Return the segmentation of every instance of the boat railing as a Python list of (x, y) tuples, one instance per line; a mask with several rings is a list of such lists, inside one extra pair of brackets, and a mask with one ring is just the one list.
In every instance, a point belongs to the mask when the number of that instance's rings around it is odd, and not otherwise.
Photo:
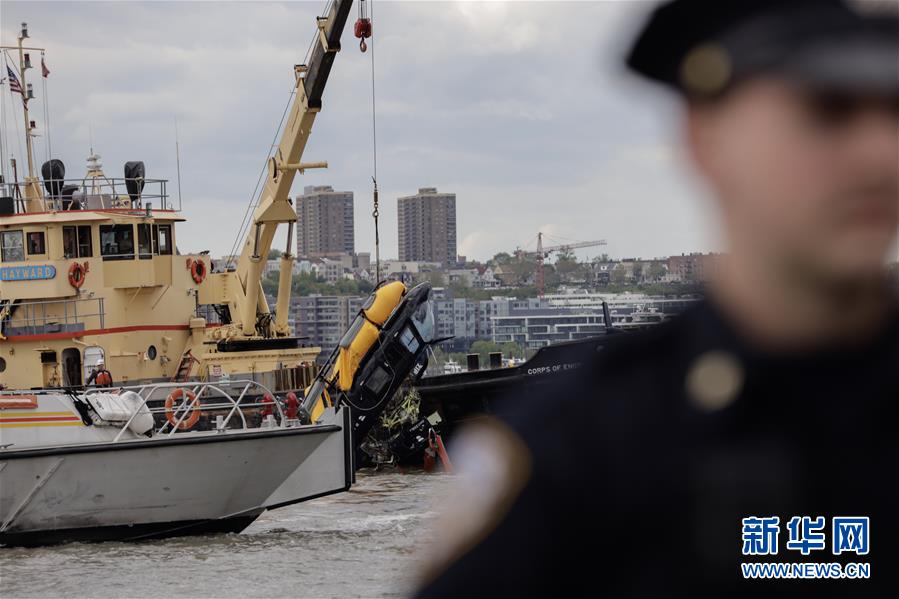
[[(134, 391), (142, 400), (112, 441), (119, 441), (139, 414), (149, 411), (158, 425), (154, 427), (154, 434), (168, 436), (200, 430), (214, 430), (221, 433), (231, 429), (269, 428), (299, 423), (287, 419), (278, 400), (266, 386), (251, 380), (233, 380), (228, 383), (206, 382), (164, 382), (114, 388), (95, 388), (85, 391), (86, 396), (99, 393)], [(207, 416), (204, 426), (183, 426), (195, 412)], [(167, 407), (169, 397), (173, 398), (172, 405)], [(268, 415), (262, 416), (263, 411), (269, 411)]]
[(0, 302), (0, 336), (13, 336), (55, 333), (78, 332), (87, 329), (105, 329), (105, 310), (103, 297), (86, 297), (45, 300), (32, 300), (9, 303)]
[[(37, 201), (41, 211), (128, 209), (144, 210), (152, 207), (164, 210), (176, 209), (169, 200), (167, 189), (168, 180), (162, 179), (142, 179), (143, 187), (139, 192), (134, 186), (135, 179), (104, 177), (88, 177), (77, 179), (49, 179), (41, 181), (41, 185), (33, 185), (29, 189), (40, 190), (41, 196), (29, 198), (20, 188), (25, 184), (10, 183), (3, 185), (0, 194), (14, 199), (16, 215), (35, 211), (29, 203)], [(133, 190), (127, 189), (130, 183)]]

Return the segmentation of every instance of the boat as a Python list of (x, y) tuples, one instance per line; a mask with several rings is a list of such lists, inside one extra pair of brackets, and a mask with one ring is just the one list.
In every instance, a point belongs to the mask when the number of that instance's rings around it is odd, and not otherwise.
[[(2, 50), (19, 54), (16, 81), (22, 93), (28, 165), (22, 182), (13, 163), (13, 179), (0, 185), (0, 545), (36, 545), (79, 540), (130, 540), (243, 529), (264, 511), (349, 489), (354, 481), (358, 441), (405, 378), (423, 371), (434, 319), (429, 285), (380, 284), (369, 298), (328, 369), (319, 373), (310, 367), (321, 349), (304, 347), (288, 327), (293, 229), (297, 216), (288, 195), (296, 173), (327, 165), (301, 161), (352, 3), (337, 0), (317, 20), (316, 36), (306, 63), (294, 66), (295, 90), (279, 143), (268, 158), (269, 171), (251, 216), (237, 263), (213, 266), (207, 254), (179, 254), (177, 225), (186, 220), (167, 192), (167, 180), (147, 178), (142, 161), (126, 162), (123, 178), (108, 177), (92, 148), (85, 176), (67, 180), (63, 162), (49, 159), (36, 176), (31, 145), (35, 123), (29, 119), (26, 77), (30, 52), (45, 50), (24, 45), (29, 33), (24, 23), (16, 46)], [(260, 279), (278, 227), (286, 223), (288, 243), (281, 257), (276, 307), (269, 307)]]
[[(332, 409), (312, 425), (288, 420), (277, 402), (270, 404), (271, 413), (258, 423), (247, 421), (266, 407), (244, 399), (260, 383), (240, 381), (241, 393), (236, 396), (212, 383), (164, 383), (66, 394), (41, 390), (30, 393), (0, 394), (0, 546), (36, 546), (71, 541), (134, 540), (219, 532), (241, 532), (264, 511), (348, 489), (353, 481), (352, 451), (348, 409)], [(176, 392), (195, 399), (194, 406), (180, 411), (165, 407), (166, 399)], [(196, 415), (214, 421), (205, 431), (182, 426)]]

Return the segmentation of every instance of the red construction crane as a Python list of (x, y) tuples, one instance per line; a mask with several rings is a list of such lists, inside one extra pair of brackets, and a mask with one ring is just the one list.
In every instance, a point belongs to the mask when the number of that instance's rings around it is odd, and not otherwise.
[(543, 297), (545, 292), (544, 259), (548, 257), (552, 252), (559, 251), (566, 252), (575, 249), (600, 246), (606, 245), (606, 241), (602, 240), (575, 242), (565, 244), (543, 247), (543, 233), (538, 231), (537, 240), (537, 249), (534, 251), (516, 250), (517, 257), (530, 256), (535, 257), (537, 261), (536, 276), (536, 284), (539, 297)]

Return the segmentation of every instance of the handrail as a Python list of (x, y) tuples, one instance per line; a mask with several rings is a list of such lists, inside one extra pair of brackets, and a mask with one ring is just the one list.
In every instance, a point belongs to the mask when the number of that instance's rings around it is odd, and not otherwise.
[[(264, 385), (258, 382), (246, 379), (230, 381), (232, 386), (242, 385), (240, 393), (236, 400), (217, 383), (198, 383), (186, 386), (183, 382), (163, 382), (132, 386), (117, 387), (118, 392), (125, 391), (132, 391), (138, 394), (142, 401), (135, 409), (128, 420), (121, 428), (112, 442), (118, 442), (145, 406), (150, 414), (166, 413), (166, 408), (148, 408), (147, 403), (152, 400), (156, 401), (166, 398), (157, 396), (158, 391), (172, 389), (191, 389), (191, 393), (195, 396), (174, 424), (167, 421), (155, 432), (171, 436), (178, 432), (186, 432), (178, 428), (203, 395), (211, 391), (216, 392), (224, 401), (213, 404), (199, 404), (199, 410), (218, 409), (231, 406), (228, 416), (215, 428), (220, 431), (226, 430), (235, 412), (239, 414), (242, 429), (250, 428), (243, 413), (242, 408), (270, 407), (277, 411), (278, 420), (283, 423), (286, 418), (279, 402), (275, 401), (271, 403), (266, 402), (242, 403), (249, 390), (257, 387), (263, 396), (267, 394), (274, 398), (274, 394)], [(107, 388), (86, 389), (85, 396), (114, 391)], [(186, 405), (183, 398), (179, 409)], [(166, 430), (171, 424), (171, 431)]]
[[(16, 333), (9, 333), (10, 336), (43, 333), (47, 327), (52, 325), (67, 326), (74, 326), (81, 325), (88, 329), (88, 319), (95, 319), (99, 329), (105, 328), (105, 306), (103, 297), (73, 297), (44, 300), (21, 300), (14, 303), (15, 314), (11, 312), (0, 316), (0, 331), (4, 334), (14, 329)], [(79, 311), (79, 304), (83, 306)], [(97, 306), (92, 309), (91, 304)]]
[[(102, 208), (110, 208), (106, 203), (112, 201), (131, 201), (131, 204), (141, 208), (146, 200), (159, 200), (162, 209), (166, 209), (168, 195), (167, 190), (168, 179), (141, 179), (144, 185), (140, 192), (135, 194), (137, 198), (132, 202), (127, 189), (127, 182), (137, 180), (132, 178), (104, 176), (62, 179), (45, 179), (40, 183), (50, 183), (61, 192), (52, 196), (42, 185), (37, 187), (42, 195), (30, 199), (39, 201), (47, 208), (62, 209), (65, 203), (72, 200), (82, 201), (91, 198), (99, 199)], [(0, 185), (4, 194), (15, 197), (14, 190), (17, 183), (8, 182)], [(28, 214), (27, 210), (18, 208), (25, 205), (17, 202), (17, 214)], [(69, 188), (70, 194), (62, 195), (63, 188)]]

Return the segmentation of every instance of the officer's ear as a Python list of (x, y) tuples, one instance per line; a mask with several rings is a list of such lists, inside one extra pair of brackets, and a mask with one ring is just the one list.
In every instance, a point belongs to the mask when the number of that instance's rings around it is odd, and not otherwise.
[(683, 135), (690, 156), (700, 175), (707, 181), (714, 181), (716, 172), (715, 159), (714, 112), (714, 107), (707, 102), (688, 100), (685, 105), (684, 128)]

